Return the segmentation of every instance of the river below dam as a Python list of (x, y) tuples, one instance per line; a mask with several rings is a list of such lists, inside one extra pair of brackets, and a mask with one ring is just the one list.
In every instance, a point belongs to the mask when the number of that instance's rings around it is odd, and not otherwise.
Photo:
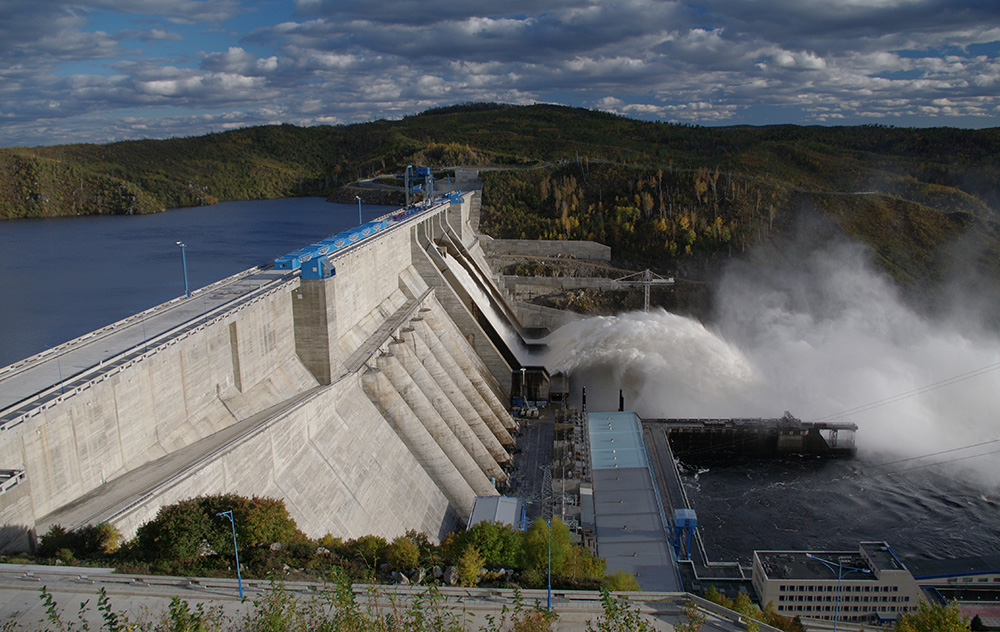
[(588, 411), (617, 410), (620, 388), (626, 407), (644, 418), (778, 418), (788, 411), (802, 421), (856, 423), (857, 456), (850, 459), (801, 458), (690, 463), (685, 469), (686, 487), (700, 523), (711, 560), (749, 562), (754, 549), (855, 550), (862, 540), (886, 540), (903, 559), (963, 557), (1000, 552), (1000, 390), (1000, 335), (985, 316), (966, 309), (975, 302), (956, 295), (951, 312), (927, 314), (902, 299), (894, 283), (875, 264), (872, 252), (855, 242), (839, 239), (731, 264), (717, 282), (713, 318), (705, 323), (661, 310), (582, 319), (563, 326), (547, 338), (546, 367), (571, 374), (576, 403), (586, 385)]
[(856, 550), (860, 541), (875, 540), (888, 542), (903, 561), (997, 554), (1000, 548), (1000, 493), (988, 492), (972, 482), (931, 468), (891, 474), (862, 457), (851, 459), (825, 459), (814, 457), (780, 459), (682, 467), (683, 479), (691, 503), (695, 507), (709, 558), (715, 561), (737, 561), (750, 565), (753, 550)]

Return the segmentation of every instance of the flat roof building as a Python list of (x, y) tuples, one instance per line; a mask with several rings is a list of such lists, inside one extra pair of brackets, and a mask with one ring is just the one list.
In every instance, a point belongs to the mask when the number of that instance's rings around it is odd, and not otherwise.
[(666, 522), (652, 470), (649, 465), (639, 416), (631, 412), (587, 413), (588, 439), (591, 464), (592, 496), (583, 500), (593, 507), (595, 537), (598, 554), (606, 560), (608, 572), (623, 570), (632, 573), (644, 591), (681, 591), (681, 583), (666, 529)]
[(914, 611), (921, 597), (921, 590), (913, 576), (885, 542), (861, 542), (858, 552), (832, 551), (754, 551), (752, 581), (762, 607), (771, 602), (780, 615), (829, 621), (876, 623), (894, 622), (900, 613)]
[(525, 506), (524, 499), (516, 497), (502, 496), (477, 496), (467, 524), (467, 529), (471, 529), (476, 524), (480, 522), (497, 522), (511, 526), (522, 531), (526, 528)]

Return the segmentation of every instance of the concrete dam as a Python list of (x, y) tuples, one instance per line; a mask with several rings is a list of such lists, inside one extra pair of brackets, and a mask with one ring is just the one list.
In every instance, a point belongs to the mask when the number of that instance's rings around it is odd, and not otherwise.
[[(494, 495), (506, 480), (516, 425), (508, 411), (512, 373), (520, 367), (466, 286), (471, 278), (515, 332), (521, 330), (516, 316), (492, 281), (476, 234), (479, 194), (475, 191), (431, 203), (425, 210), (391, 222), (386, 229), (328, 257), (332, 276), (316, 279), (276, 269), (252, 269), (203, 290), (203, 298), (178, 299), (141, 315), (143, 339), (136, 333), (139, 322), (130, 319), (0, 370), (0, 547), (25, 548), (56, 523), (68, 528), (109, 521), (128, 539), (163, 506), (198, 495), (231, 493), (281, 498), (301, 529), (312, 537), (330, 533), (346, 538), (375, 534), (390, 538), (413, 528), (439, 538), (465, 521), (477, 496)], [(230, 297), (192, 317), (184, 309), (227, 293)], [(88, 359), (88, 350), (119, 345), (111, 358)], [(56, 382), (51, 361), (61, 362)], [(158, 332), (146, 340), (147, 325)]]

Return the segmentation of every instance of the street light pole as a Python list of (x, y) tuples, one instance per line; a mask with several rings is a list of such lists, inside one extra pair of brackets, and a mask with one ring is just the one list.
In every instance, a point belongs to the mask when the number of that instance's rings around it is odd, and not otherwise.
[(363, 224), (362, 215), (362, 200), (360, 196), (356, 196), (357, 202), (358, 200), (359, 221), (359, 225)]
[(552, 607), (551, 578), (551, 518), (547, 520), (548, 530), (548, 577), (547, 600), (547, 606), (549, 611), (551, 611)]
[(189, 289), (188, 276), (186, 262), (186, 244), (179, 241), (175, 243), (181, 248), (182, 254), (182, 263), (184, 276), (184, 280), (185, 294), (186, 298), (190, 298), (190, 293)]
[[(65, 388), (61, 370), (61, 364), (58, 352), (55, 355), (59, 377), (61, 392), (63, 395), (65, 392)], [(47, 346), (45, 347), (51, 349), (51, 348)]]
[(241, 577), (235, 528), (235, 524), (232, 510), (229, 510), (217, 513), (216, 516), (225, 516), (230, 520), (232, 529), (234, 543), (234, 547), (238, 580), (239, 594), (241, 600), (244, 596)]
[(806, 553), (806, 557), (821, 562), (832, 570), (836, 567), (838, 578), (835, 606), (834, 625), (833, 630), (836, 632), (838, 624), (839, 612), (839, 607), (841, 595), (841, 583), (845, 569), (849, 572), (857, 572), (871, 574), (870, 570), (865, 568), (861, 568), (844, 565), (817, 557), (810, 553)]

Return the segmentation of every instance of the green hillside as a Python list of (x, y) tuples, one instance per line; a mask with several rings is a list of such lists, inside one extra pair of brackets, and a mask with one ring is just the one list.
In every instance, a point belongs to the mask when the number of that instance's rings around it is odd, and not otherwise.
[(464, 165), (500, 168), (486, 173), (482, 229), (498, 237), (593, 239), (610, 244), (620, 262), (667, 271), (705, 272), (726, 259), (747, 253), (751, 246), (787, 236), (802, 210), (818, 211), (835, 220), (842, 230), (872, 246), (885, 269), (904, 286), (918, 288), (937, 286), (950, 267), (949, 258), (958, 242), (984, 276), (1000, 279), (1000, 130), (920, 129), (881, 127), (810, 127), (788, 126), (708, 128), (637, 121), (605, 113), (549, 105), (521, 106), (469, 104), (433, 110), (397, 121), (305, 128), (288, 125), (249, 128), (199, 137), (84, 145), (0, 149), (0, 218), (156, 212), (170, 207), (211, 204), (217, 201), (331, 194), (339, 187), (362, 178), (397, 172), (407, 164), (441, 167)]

